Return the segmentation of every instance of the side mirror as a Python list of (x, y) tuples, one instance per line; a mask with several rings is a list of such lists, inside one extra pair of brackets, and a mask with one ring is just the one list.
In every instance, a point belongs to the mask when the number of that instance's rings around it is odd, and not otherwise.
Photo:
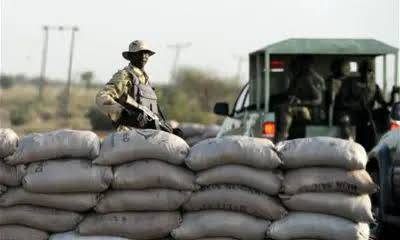
[(214, 109), (214, 113), (218, 115), (227, 116), (229, 115), (229, 104), (225, 102), (219, 102), (215, 104)]
[(400, 121), (400, 102), (397, 102), (393, 104), (391, 112), (391, 117), (393, 120)]

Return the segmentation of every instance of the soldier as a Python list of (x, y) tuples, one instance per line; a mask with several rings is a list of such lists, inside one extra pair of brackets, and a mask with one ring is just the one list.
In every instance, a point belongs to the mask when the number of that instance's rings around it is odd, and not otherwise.
[[(156, 121), (148, 116), (153, 115), (163, 120), (164, 119), (158, 106), (156, 93), (150, 85), (149, 78), (144, 69), (148, 60), (155, 52), (149, 49), (146, 43), (137, 39), (129, 45), (129, 50), (122, 53), (123, 57), (130, 62), (128, 66), (114, 74), (111, 79), (99, 92), (96, 97), (96, 103), (102, 112), (108, 115), (112, 121), (115, 128), (119, 131), (129, 130), (133, 128), (151, 128), (155, 129), (157, 126)], [(127, 104), (127, 99), (131, 99), (128, 105)], [(144, 112), (145, 109), (148, 113)], [(130, 107), (128, 111), (127, 107)]]
[(325, 89), (325, 81), (312, 67), (313, 64), (312, 57), (307, 55), (302, 55), (297, 58), (292, 66), (292, 75), (289, 80), (290, 82), (288, 92), (288, 100), (280, 105), (277, 113), (278, 123), (277, 129), (276, 142), (284, 140), (288, 138), (290, 128), (293, 120), (311, 121), (313, 108), (321, 105), (323, 99), (322, 93)]
[[(371, 149), (375, 142), (371, 140), (371, 136), (375, 136), (376, 139), (378, 134), (377, 127), (381, 127), (382, 124), (376, 125), (376, 117), (385, 118), (384, 115), (388, 116), (389, 113), (387, 109), (389, 103), (386, 102), (380, 88), (375, 82), (375, 64), (374, 59), (369, 59), (361, 61), (359, 68), (359, 77), (353, 77), (343, 83), (342, 88), (341, 88), (337, 97), (337, 108), (341, 113), (341, 118), (348, 119), (349, 123), (348, 126), (352, 125), (356, 126), (356, 140), (366, 147), (367, 150)], [(381, 107), (380, 113), (374, 118), (374, 107), (377, 102)]]

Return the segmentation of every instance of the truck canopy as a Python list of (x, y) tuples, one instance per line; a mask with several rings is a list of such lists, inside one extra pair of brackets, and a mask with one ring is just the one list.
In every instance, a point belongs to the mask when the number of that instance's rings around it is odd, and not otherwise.
[(332, 54), (337, 55), (341, 54), (346, 55), (374, 55), (397, 54), (398, 49), (375, 39), (314, 39), (292, 38), (275, 43), (267, 46), (254, 52), (266, 51), (270, 54), (326, 54), (330, 55)]

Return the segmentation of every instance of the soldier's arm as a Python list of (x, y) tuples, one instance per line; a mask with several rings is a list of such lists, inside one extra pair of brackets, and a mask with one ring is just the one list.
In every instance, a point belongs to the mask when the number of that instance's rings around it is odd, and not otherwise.
[(99, 108), (103, 113), (107, 115), (114, 121), (118, 119), (123, 109), (123, 107), (117, 102), (120, 97), (125, 93), (126, 93), (130, 85), (130, 78), (129, 74), (125, 70), (121, 70), (114, 74), (114, 75), (110, 81), (100, 90), (96, 96), (96, 103)]

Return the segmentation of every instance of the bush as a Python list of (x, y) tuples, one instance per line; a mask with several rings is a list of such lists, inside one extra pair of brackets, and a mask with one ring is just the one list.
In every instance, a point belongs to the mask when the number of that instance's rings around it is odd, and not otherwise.
[(10, 88), (14, 85), (14, 81), (15, 82), (13, 77), (8, 75), (4, 75), (2, 74), (0, 78), (0, 86), (2, 89), (6, 89)]

